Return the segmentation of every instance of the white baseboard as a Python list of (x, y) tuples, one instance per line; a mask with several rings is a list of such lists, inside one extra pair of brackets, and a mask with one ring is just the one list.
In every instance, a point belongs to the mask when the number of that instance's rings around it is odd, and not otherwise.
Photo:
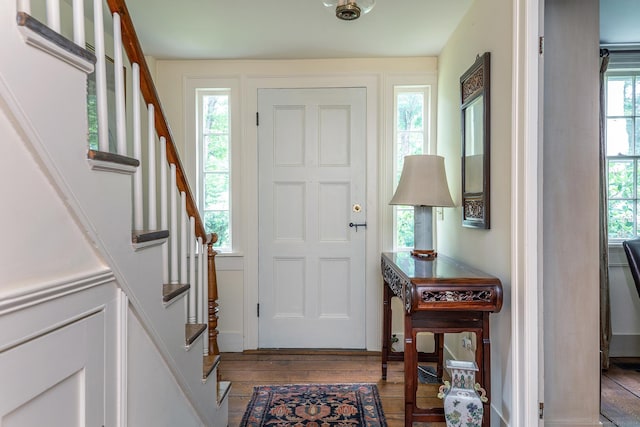
[(550, 421), (545, 418), (544, 423), (544, 427), (593, 427), (602, 426), (602, 423), (599, 421), (578, 421), (568, 420)]
[(221, 352), (242, 352), (244, 349), (243, 336), (241, 332), (219, 332), (218, 337), (218, 346)]
[(614, 334), (611, 340), (610, 353), (610, 357), (640, 357), (640, 334)]

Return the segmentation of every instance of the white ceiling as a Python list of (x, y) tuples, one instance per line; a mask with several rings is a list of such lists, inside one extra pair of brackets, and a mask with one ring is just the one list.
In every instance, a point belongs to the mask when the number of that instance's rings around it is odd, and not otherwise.
[(600, 0), (600, 40), (602, 44), (630, 44), (640, 46), (640, 1), (636, 0)]
[(132, 17), (145, 54), (161, 59), (278, 59), (437, 56), (473, 0), (379, 0), (372, 11), (351, 22), (341, 21), (336, 18), (333, 10), (324, 7), (321, 0), (127, 0), (127, 6)]

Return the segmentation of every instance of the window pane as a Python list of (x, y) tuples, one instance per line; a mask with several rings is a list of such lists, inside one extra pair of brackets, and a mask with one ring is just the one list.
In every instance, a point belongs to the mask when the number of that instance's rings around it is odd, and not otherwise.
[(633, 175), (634, 169), (633, 164), (634, 164), (633, 160), (609, 160), (608, 165), (608, 196), (610, 199), (633, 198), (634, 177)]
[(397, 150), (396, 159), (397, 163), (396, 168), (397, 175), (395, 178), (396, 185), (399, 180), (404, 162), (404, 157), (408, 155), (423, 154), (424, 138), (424, 134), (421, 132), (399, 132), (397, 139)]
[(609, 214), (608, 218), (609, 238), (616, 239), (624, 239), (634, 237), (634, 210), (633, 208), (634, 202), (629, 200), (609, 200)]
[(397, 244), (398, 248), (414, 248), (414, 213), (413, 208), (409, 208), (397, 207)]
[[(393, 185), (395, 190), (403, 169), (405, 156), (423, 154), (429, 141), (429, 131), (428, 126), (429, 122), (428, 109), (429, 92), (427, 86), (395, 86), (394, 91), (395, 96), (394, 127), (394, 157), (393, 162), (394, 170)], [(414, 214), (413, 207), (407, 206), (394, 206), (394, 249), (403, 249), (414, 248)]]
[(216, 171), (225, 172), (229, 170), (229, 139), (228, 135), (209, 135), (205, 137), (205, 145), (206, 149), (205, 158), (205, 164), (204, 168), (205, 172), (214, 172)]
[(632, 78), (629, 76), (609, 76), (607, 83), (607, 116), (629, 116), (633, 114), (633, 93)]
[(635, 142), (635, 150), (634, 154), (637, 156), (640, 155), (640, 132), (638, 132), (638, 127), (640, 124), (637, 117), (633, 119), (634, 123), (634, 132), (635, 138), (634, 136)]
[(423, 113), (424, 109), (424, 95), (422, 92), (418, 93), (412, 93), (404, 92), (397, 95), (397, 130), (401, 131), (406, 130), (424, 130), (424, 125)]
[(223, 247), (230, 248), (231, 246), (229, 235), (229, 211), (206, 211), (204, 214), (204, 225), (207, 233), (215, 232), (218, 236), (218, 241), (213, 245), (216, 247)]
[(635, 84), (635, 111), (634, 115), (639, 117), (640, 113), (640, 96), (637, 95), (640, 93), (640, 75), (636, 75), (634, 76)]
[(633, 155), (634, 138), (633, 137), (633, 119), (608, 119), (607, 122), (606, 136), (607, 140), (607, 156), (626, 155)]
[(88, 136), (89, 148), (95, 150), (99, 150), (98, 135), (97, 101), (96, 88), (95, 73), (92, 73), (87, 79), (87, 102), (88, 124)]
[(228, 133), (229, 129), (228, 110), (228, 95), (205, 95), (203, 98), (203, 131), (206, 133)]
[(225, 173), (208, 173), (204, 175), (205, 185), (205, 199), (204, 210), (229, 210), (229, 175)]

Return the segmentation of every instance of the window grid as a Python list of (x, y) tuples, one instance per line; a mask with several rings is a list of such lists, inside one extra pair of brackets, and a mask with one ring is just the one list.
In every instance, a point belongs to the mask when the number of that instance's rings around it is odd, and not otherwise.
[(203, 214), (203, 222), (207, 233), (215, 232), (218, 236), (218, 241), (213, 245), (222, 252), (231, 252), (231, 202), (230, 198), (231, 178), (230, 171), (231, 147), (230, 89), (207, 89), (198, 91), (198, 102), (200, 122), (198, 131), (199, 153), (198, 161), (200, 173), (199, 180), (199, 204), (200, 210)]
[[(393, 186), (394, 192), (398, 184), (404, 163), (404, 157), (408, 155), (423, 154), (428, 145), (429, 131), (429, 118), (427, 114), (428, 105), (428, 86), (395, 86), (394, 91), (394, 172)], [(394, 250), (400, 250), (413, 248), (414, 244), (413, 238), (414, 214), (413, 206), (393, 206), (393, 234)]]
[[(609, 72), (606, 77), (606, 113), (607, 177), (608, 212), (608, 236), (613, 241), (619, 241), (638, 236), (638, 189), (640, 178), (638, 174), (638, 164), (640, 160), (640, 136), (638, 132), (638, 121), (640, 113), (638, 93), (640, 80), (637, 72), (629, 71), (625, 72)], [(621, 92), (620, 84), (624, 85)], [(609, 114), (612, 109), (615, 114)]]

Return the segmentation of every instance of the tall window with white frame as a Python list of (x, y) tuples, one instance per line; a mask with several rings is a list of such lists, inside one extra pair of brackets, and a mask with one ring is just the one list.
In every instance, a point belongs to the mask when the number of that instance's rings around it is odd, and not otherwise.
[[(394, 179), (393, 186), (394, 192), (398, 184), (404, 163), (404, 157), (408, 155), (425, 154), (429, 152), (430, 122), (429, 108), (430, 104), (430, 86), (394, 86)], [(394, 250), (414, 248), (413, 217), (413, 207), (407, 206), (394, 206)]]
[(640, 177), (639, 173), (640, 145), (640, 70), (618, 70), (612, 69), (606, 76), (606, 136), (608, 207), (608, 234), (611, 241), (619, 241), (638, 236), (638, 224), (640, 220), (638, 208)]
[(198, 145), (198, 153), (197, 160), (199, 169), (198, 180), (198, 201), (204, 224), (207, 233), (217, 233), (218, 241), (215, 245), (217, 250), (224, 252), (231, 252), (231, 183), (230, 165), (231, 161), (231, 143), (230, 89), (222, 88), (218, 89), (197, 89)]

